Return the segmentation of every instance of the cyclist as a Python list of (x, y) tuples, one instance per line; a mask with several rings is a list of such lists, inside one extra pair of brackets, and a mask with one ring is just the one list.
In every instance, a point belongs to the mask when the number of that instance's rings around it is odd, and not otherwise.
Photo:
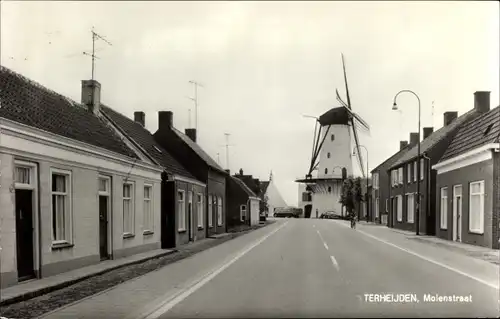
[(356, 214), (353, 212), (351, 212), (350, 217), (351, 224), (351, 228), (356, 228)]

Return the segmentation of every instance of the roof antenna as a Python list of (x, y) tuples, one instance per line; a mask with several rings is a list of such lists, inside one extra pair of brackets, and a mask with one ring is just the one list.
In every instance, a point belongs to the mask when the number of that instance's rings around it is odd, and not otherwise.
[(92, 57), (92, 75), (91, 79), (94, 80), (95, 58), (99, 59), (95, 54), (95, 44), (96, 40), (100, 40), (99, 39), (103, 41), (109, 45), (112, 46), (112, 44), (106, 39), (102, 36), (98, 34), (94, 31), (94, 27), (93, 26), (91, 31), (92, 35), (92, 53), (84, 52), (83, 53), (84, 55), (88, 55)]

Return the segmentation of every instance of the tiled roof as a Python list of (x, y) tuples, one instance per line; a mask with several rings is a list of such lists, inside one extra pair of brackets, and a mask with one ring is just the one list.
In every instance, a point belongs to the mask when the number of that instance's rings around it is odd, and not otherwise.
[(441, 160), (442, 161), (456, 156), (486, 144), (499, 142), (500, 134), (500, 106), (497, 107), (487, 112), (472, 120), (465, 125), (462, 126), (447, 149)]
[[(460, 126), (476, 116), (477, 112), (474, 108), (466, 113), (463, 114), (447, 125), (434, 132), (421, 142), (420, 149), (421, 154), (429, 150), (446, 137), (460, 127)], [(392, 164), (390, 168), (393, 168), (402, 164), (417, 157), (418, 153), (418, 145), (415, 145), (407, 152), (400, 158), (394, 163)]]
[(0, 66), (0, 101), (2, 106), (0, 110), (0, 116), (7, 119), (55, 134), (106, 149), (135, 159), (139, 157), (128, 147), (105, 121), (88, 111), (86, 107), (64, 96), (52, 91), (33, 81), (7, 68)]
[(226, 174), (225, 170), (214, 160), (196, 143), (192, 141), (189, 137), (178, 130), (172, 127), (172, 131), (176, 133), (182, 140), (182, 141), (190, 147), (207, 165), (214, 169)]
[(233, 176), (243, 181), (243, 183), (253, 191), (253, 193), (257, 195), (258, 196), (260, 196), (261, 189), (260, 188), (260, 183), (259, 179), (255, 179), (252, 175), (243, 175), (237, 174)]
[(241, 188), (243, 190), (244, 190), (247, 195), (251, 197), (256, 197), (256, 196), (252, 190), (240, 179), (236, 177), (232, 176), (229, 177), (236, 182)]
[(129, 137), (145, 151), (151, 157), (160, 165), (164, 167), (168, 172), (181, 175), (185, 177), (194, 178), (180, 163), (156, 142), (153, 135), (148, 130), (138, 123), (131, 119), (108, 107), (101, 104), (101, 111), (112, 121)]
[(402, 149), (397, 152), (393, 155), (380, 164), (370, 172), (374, 172), (383, 166), (389, 167), (402, 156), (408, 151), (409, 151), (411, 147), (409, 144)]

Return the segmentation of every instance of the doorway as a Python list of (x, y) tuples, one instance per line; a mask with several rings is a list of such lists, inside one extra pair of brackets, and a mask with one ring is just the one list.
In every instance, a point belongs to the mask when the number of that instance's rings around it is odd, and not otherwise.
[(194, 192), (190, 191), (188, 193), (188, 217), (189, 237), (189, 241), (194, 241), (195, 239), (194, 223), (193, 214), (193, 193)]
[(304, 210), (305, 208), (304, 217), (306, 218), (310, 218), (311, 216), (312, 209), (312, 205), (310, 204), (306, 205), (305, 204)]
[(16, 213), (16, 239), (17, 267), (18, 277), (19, 281), (29, 280), (35, 277), (34, 264), (34, 239), (33, 232), (34, 234), (33, 219), (33, 190), (15, 189), (15, 195), (16, 205), (15, 209)]
[(111, 181), (110, 177), (103, 176), (99, 176), (99, 190), (98, 194), (99, 200), (99, 212), (98, 210), (99, 218), (99, 248), (100, 260), (106, 260), (110, 258), (110, 238), (111, 230), (109, 220), (110, 220), (111, 206), (111, 202), (110, 198), (111, 194)]
[(456, 185), (453, 189), (453, 241), (462, 242), (462, 233), (462, 185)]

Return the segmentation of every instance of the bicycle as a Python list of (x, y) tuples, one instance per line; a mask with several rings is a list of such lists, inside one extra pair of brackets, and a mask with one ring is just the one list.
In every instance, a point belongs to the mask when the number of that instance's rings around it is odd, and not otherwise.
[(351, 221), (351, 228), (354, 229), (356, 228), (356, 223), (355, 216), (352, 216)]

